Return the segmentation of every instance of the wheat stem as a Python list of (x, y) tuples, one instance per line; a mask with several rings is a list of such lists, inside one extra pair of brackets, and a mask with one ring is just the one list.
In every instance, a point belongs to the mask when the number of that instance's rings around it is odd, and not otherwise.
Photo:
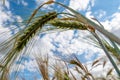
[(117, 73), (118, 73), (118, 74), (120, 78), (120, 70), (119, 69), (112, 58), (108, 52), (107, 48), (105, 46), (99, 37), (96, 33), (92, 32), (92, 33), (97, 40), (98, 40), (100, 45), (104, 51), (106, 55), (110, 61), (114, 68)]

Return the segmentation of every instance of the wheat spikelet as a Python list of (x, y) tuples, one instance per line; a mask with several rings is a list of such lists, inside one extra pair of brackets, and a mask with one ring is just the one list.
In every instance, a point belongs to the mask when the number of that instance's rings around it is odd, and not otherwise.
[(55, 12), (51, 12), (42, 16), (36, 21), (28, 27), (23, 30), (23, 33), (19, 34), (16, 38), (16, 40), (13, 47), (5, 56), (1, 61), (0, 63), (4, 66), (1, 70), (0, 68), (0, 74), (2, 74), (1, 78), (0, 79), (1, 80), (2, 80), (5, 73), (4, 71), (6, 68), (10, 68), (10, 67), (13, 63), (18, 57), (20, 54), (24, 54), (22, 53), (21, 52), (26, 45), (30, 40), (31, 38), (35, 36), (35, 34), (37, 34), (44, 24), (53, 19), (57, 17), (57, 13)]
[(57, 19), (55, 19), (49, 22), (49, 24), (50, 24), (57, 27), (57, 28), (68, 29), (76, 29), (83, 30), (87, 30), (86, 26), (82, 23), (77, 21), (65, 20), (61, 19), (63, 20)]
[(72, 20), (79, 21), (75, 18), (67, 17), (69, 18), (62, 18), (59, 20)]

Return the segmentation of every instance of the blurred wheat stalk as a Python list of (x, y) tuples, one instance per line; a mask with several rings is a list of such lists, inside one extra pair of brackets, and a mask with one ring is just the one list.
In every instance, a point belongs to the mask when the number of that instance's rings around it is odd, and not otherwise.
[[(2, 54), (4, 49), (6, 50), (5, 55), (4, 54), (0, 60), (0, 79), (3, 80), (4, 80), (4, 76), (8, 76), (10, 75), (5, 73), (7, 69), (10, 69), (19, 56), (23, 54), (22, 52), (31, 39), (38, 34), (42, 32), (42, 28), (47, 24), (53, 26), (48, 29), (46, 29), (46, 31), (55, 30), (55, 29), (72, 30), (76, 29), (79, 30), (86, 30), (90, 32), (94, 37), (93, 37), (94, 39), (91, 38), (91, 40), (97, 44), (94, 45), (96, 45), (103, 49), (110, 62), (111, 62), (114, 68), (120, 77), (120, 72), (114, 60), (115, 60), (116, 58), (119, 63), (120, 61), (120, 50), (118, 46), (120, 45), (120, 39), (111, 33), (104, 29), (102, 25), (99, 22), (100, 26), (95, 23), (91, 21), (79, 13), (63, 4), (58, 2), (54, 2), (53, 0), (49, 0), (49, 1), (44, 3), (37, 8), (33, 13), (27, 23), (27, 27), (26, 27), (21, 31), (14, 35), (12, 35), (14, 36), (3, 43), (0, 44), (0, 54)], [(40, 8), (41, 8), (45, 5), (47, 5), (51, 4), (54, 3), (62, 6), (71, 11), (74, 14), (59, 12), (49, 12), (41, 16), (36, 20), (31, 23), (32, 20)], [(78, 67), (82, 69), (81, 79), (83, 80), (88, 79), (95, 80), (94, 76), (90, 73), (84, 65), (75, 57), (75, 59), (70, 61), (69, 63), (77, 66), (76, 69), (78, 73), (81, 73), (78, 68)], [(72, 78), (76, 79), (73, 73), (72, 73), (68, 70), (62, 70), (60, 69), (62, 68), (57, 65), (55, 65), (55, 70), (57, 71), (54, 76), (53, 79), (55, 78), (58, 80), (70, 80), (70, 78), (69, 74), (72, 75)], [(48, 59), (44, 61), (42, 58), (36, 58), (37, 64), (39, 65), (39, 69), (42, 75), (44, 80), (49, 80), (48, 71)], [(62, 15), (68, 15), (71, 17), (67, 17), (57, 18), (58, 15)], [(97, 31), (98, 31), (103, 34), (105, 38), (102, 37), (99, 35), (102, 35), (96, 32)], [(115, 59), (111, 58), (111, 54), (113, 55)], [(107, 73), (109, 74), (113, 71), (111, 70)], [(97, 63), (97, 61), (93, 63), (93, 65)], [(111, 40), (109, 41), (104, 38)], [(10, 44), (11, 46), (13, 48), (10, 48)], [(7, 72), (8, 74), (9, 72), (9, 71)], [(60, 75), (62, 76), (59, 76)]]
[[(120, 79), (114, 76), (113, 75), (113, 68), (111, 68), (108, 70), (107, 71), (105, 75), (106, 76), (96, 76), (96, 74), (92, 74), (92, 72), (96, 67), (103, 66), (103, 68), (106, 66), (107, 62), (103, 57), (96, 60), (91, 63), (91, 65), (89, 65), (89, 67), (86, 65), (82, 63), (81, 62), (76, 56), (77, 55), (73, 55), (73, 58), (66, 61), (67, 60), (62, 60), (60, 59), (59, 61), (59, 58), (52, 62), (53, 64), (51, 65), (52, 64), (48, 64), (48, 63), (52, 63), (49, 61), (50, 57), (41, 56), (41, 54), (38, 55), (34, 57), (36, 57), (36, 61), (38, 65), (38, 70), (39, 70), (43, 80), (104, 80), (109, 79), (116, 80)], [(102, 73), (97, 74), (100, 75), (102, 75)], [(46, 62), (47, 63), (47, 67), (46, 64)], [(52, 70), (52, 71), (49, 70), (53, 69)], [(48, 69), (45, 69), (46, 68)]]

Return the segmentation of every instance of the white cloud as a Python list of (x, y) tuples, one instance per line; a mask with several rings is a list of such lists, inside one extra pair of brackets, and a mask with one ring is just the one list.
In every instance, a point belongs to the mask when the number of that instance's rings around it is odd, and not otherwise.
[(95, 16), (93, 16), (91, 11), (87, 11), (89, 12), (86, 12), (85, 16), (88, 18), (93, 18)]
[(4, 12), (1, 8), (0, 13), (2, 16), (0, 16), (0, 26), (2, 26), (4, 22), (7, 22), (5, 21), (10, 20), (11, 13), (9, 11), (7, 12), (8, 11)]
[(28, 4), (28, 3), (24, 1), (26, 0), (22, 0), (21, 3), (25, 6), (29, 5)]
[[(98, 20), (105, 17), (106, 15), (106, 11), (100, 10), (97, 11), (93, 13), (94, 12), (90, 11), (86, 12), (85, 16), (94, 22), (97, 23), (96, 21), (91, 18), (95, 18), (98, 19)], [(95, 17), (94, 16), (94, 15), (98, 15)]]
[[(70, 4), (69, 4), (69, 7), (73, 8), (73, 9), (75, 9), (75, 10), (86, 10), (88, 8), (88, 5), (91, 2), (92, 5), (91, 5), (91, 7), (94, 6), (94, 0), (84, 0), (83, 2), (82, 0), (70, 0)], [(89, 6), (90, 6), (90, 5)], [(90, 8), (90, 7), (89, 8)]]
[[(48, 51), (52, 49), (53, 50), (57, 50), (62, 54), (73, 54), (73, 53), (77, 54), (81, 55), (79, 54), (85, 54), (83, 53), (87, 50), (89, 50), (89, 55), (88, 54), (87, 58), (91, 58), (92, 55), (94, 55), (94, 53), (97, 53), (102, 51), (101, 49), (95, 48), (95, 47), (91, 45), (86, 43), (85, 41), (87, 40), (82, 38), (84, 37), (85, 39), (85, 35), (86, 36), (90, 34), (86, 31), (80, 31), (77, 33), (76, 33), (78, 36), (78, 38), (73, 38), (74, 36), (74, 31), (70, 30), (68, 31), (61, 32), (58, 34), (59, 33), (54, 33), (46, 35), (44, 38), (44, 44), (42, 41), (42, 44), (47, 45), (45, 44), (50, 44), (47, 46), (51, 45), (52, 46), (48, 48)], [(58, 43), (57, 45), (58, 47), (54, 48), (56, 47), (52, 44), (57, 42)], [(90, 54), (91, 56), (89, 56)], [(51, 43), (52, 42), (54, 43)]]
[[(37, 69), (37, 64), (35, 59), (30, 60), (29, 61), (23, 60), (25, 61), (20, 64), (15, 64), (11, 65), (13, 66), (10, 71), (11, 71), (11, 73), (16, 71), (20, 72), (24, 72), (22, 71), (27, 70), (31, 72), (38, 72)], [(28, 74), (29, 74), (29, 73), (28, 72)]]
[(42, 3), (46, 2), (46, 0), (36, 0), (36, 4), (39, 5)]
[(28, 3), (24, 0), (17, 0), (16, 3), (24, 6), (28, 6)]
[(97, 15), (97, 18), (100, 19), (106, 15), (106, 11), (100, 10), (97, 11), (93, 14)]
[[(20, 16), (16, 15), (14, 15), (8, 8), (7, 10), (2, 6), (4, 5), (0, 5), (0, 15), (1, 13), (0, 20), (0, 27), (1, 31), (2, 29), (6, 30), (5, 29), (8, 31), (8, 28), (14, 29), (16, 28), (16, 25), (12, 24), (14, 22), (18, 23), (16, 22), (22, 22), (23, 20)], [(9, 2), (7, 1), (5, 2), (9, 4)], [(16, 29), (16, 33), (18, 30), (19, 29)], [(8, 26), (8, 24), (9, 22), (10, 24)], [(23, 28), (23, 26), (20, 27)], [(7, 27), (7, 28), (3, 28), (5, 27)], [(9, 6), (9, 8), (10, 8), (10, 7)], [(10, 32), (10, 31), (9, 30), (9, 32)], [(7, 23), (7, 22), (8, 22), (8, 23)]]
[(120, 17), (119, 19), (120, 15), (120, 12), (118, 12), (114, 13), (111, 17), (110, 15), (111, 20), (107, 20), (101, 23), (105, 26), (105, 30), (106, 29), (114, 34), (120, 38), (120, 34), (119, 36), (120, 32)]

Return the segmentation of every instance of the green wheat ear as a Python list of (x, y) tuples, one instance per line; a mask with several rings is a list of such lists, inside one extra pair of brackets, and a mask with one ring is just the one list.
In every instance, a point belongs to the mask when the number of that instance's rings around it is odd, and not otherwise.
[(59, 19), (56, 19), (52, 20), (48, 23), (58, 28), (65, 29), (74, 29), (83, 30), (87, 30), (87, 29), (86, 25), (80, 22), (73, 20), (67, 20)]
[(23, 34), (18, 37), (16, 43), (16, 45), (15, 45), (18, 50), (24, 49), (23, 48), (32, 37), (38, 32), (39, 32), (39, 31), (42, 27), (44, 24), (53, 19), (57, 17), (57, 13), (55, 12), (51, 12), (42, 16), (32, 24), (27, 28), (24, 30)]
[(57, 17), (58, 14), (55, 12), (50, 12), (44, 15), (39, 17), (39, 19), (34, 22), (32, 22), (34, 23), (24, 29), (21, 33), (22, 34), (20, 34), (15, 38), (16, 40), (13, 47), (5, 56), (0, 63), (4, 66), (2, 69), (0, 69), (1, 72), (0, 72), (2, 75), (0, 79), (1, 80), (3, 80), (3, 76), (5, 75), (5, 72), (4, 72), (6, 68), (10, 68), (10, 67), (19, 56), (21, 54), (23, 54), (21, 52), (23, 49), (27, 44), (30, 40), (32, 38), (38, 33), (39, 33), (39, 32), (42, 28), (44, 24), (45, 24), (49, 21)]

